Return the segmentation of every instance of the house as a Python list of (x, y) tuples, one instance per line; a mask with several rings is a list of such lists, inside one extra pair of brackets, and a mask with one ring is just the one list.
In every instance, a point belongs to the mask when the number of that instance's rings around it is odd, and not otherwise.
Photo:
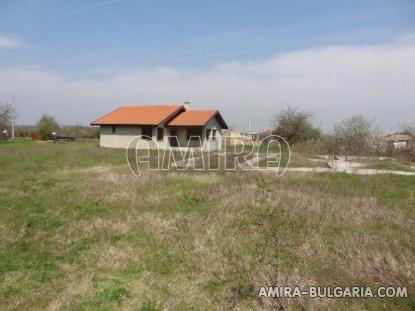
[(259, 141), (260, 139), (260, 133), (256, 132), (249, 132), (248, 135), (250, 137), (251, 141)]
[[(91, 125), (95, 125), (100, 126), (100, 146), (114, 148), (126, 148), (132, 139), (136, 137), (144, 140), (157, 142), (158, 148), (163, 149), (172, 147), (173, 149), (184, 148), (188, 146), (205, 150), (217, 150), (221, 148), (222, 140), (222, 130), (229, 128), (218, 110), (191, 110), (183, 105), (177, 105), (145, 106), (125, 106), (117, 109), (91, 123)], [(146, 144), (138, 144), (136, 148), (146, 148)]]
[(400, 134), (393, 134), (395, 135), (391, 135), (384, 137), (384, 141), (385, 141), (388, 147), (395, 149), (403, 149), (408, 147), (410, 142), (411, 142), (412, 138), (410, 135)]

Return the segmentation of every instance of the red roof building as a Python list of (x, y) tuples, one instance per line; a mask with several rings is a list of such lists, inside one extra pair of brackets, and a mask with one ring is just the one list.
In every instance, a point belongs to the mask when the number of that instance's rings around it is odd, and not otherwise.
[(229, 128), (218, 110), (189, 110), (183, 105), (177, 105), (145, 106), (123, 106), (92, 122), (91, 125), (96, 125), (101, 127), (100, 143), (102, 147), (129, 148), (132, 140), (137, 140), (141, 139), (154, 142), (158, 147), (163, 149), (171, 147), (198, 147), (203, 149), (216, 150), (221, 147), (222, 139), (222, 130)]

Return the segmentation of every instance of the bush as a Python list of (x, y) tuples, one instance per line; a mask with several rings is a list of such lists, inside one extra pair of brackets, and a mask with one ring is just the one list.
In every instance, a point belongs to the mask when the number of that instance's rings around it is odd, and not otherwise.
[(55, 132), (59, 131), (60, 127), (55, 118), (51, 116), (44, 114), (39, 120), (37, 124), (38, 134), (41, 136), (42, 140), (48, 140), (53, 139), (53, 132)]
[(384, 151), (384, 143), (381, 138), (380, 133), (373, 125), (374, 124), (364, 117), (359, 115), (344, 120), (338, 124), (335, 125), (333, 133), (327, 136), (326, 141), (327, 147), (330, 154), (335, 155), (340, 153), (344, 153), (348, 156), (355, 155), (360, 155), (370, 153), (380, 153)]
[(62, 132), (66, 135), (76, 138), (99, 138), (99, 136), (100, 132), (99, 127), (88, 127), (80, 125), (75, 125), (77, 126), (66, 126), (62, 128)]

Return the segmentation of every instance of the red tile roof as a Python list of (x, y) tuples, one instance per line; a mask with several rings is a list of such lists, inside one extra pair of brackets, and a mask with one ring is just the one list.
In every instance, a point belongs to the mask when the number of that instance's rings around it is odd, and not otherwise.
[(390, 135), (384, 138), (384, 140), (388, 142), (405, 141), (411, 141), (412, 139), (413, 138), (409, 135), (403, 134), (393, 134), (395, 135)]
[(91, 123), (91, 125), (159, 125), (165, 122), (169, 126), (205, 126), (211, 119), (215, 117), (223, 129), (227, 129), (228, 127), (218, 110), (185, 110), (184, 105), (166, 105), (164, 106), (127, 106), (121, 107)]
[(158, 125), (166, 121), (180, 111), (185, 109), (182, 105), (164, 105), (162, 106), (127, 106), (121, 107), (110, 113), (92, 122), (91, 125)]
[(218, 110), (186, 110), (175, 117), (166, 125), (171, 126), (205, 126), (212, 118), (216, 117), (222, 128), (227, 129), (228, 127), (220, 114)]

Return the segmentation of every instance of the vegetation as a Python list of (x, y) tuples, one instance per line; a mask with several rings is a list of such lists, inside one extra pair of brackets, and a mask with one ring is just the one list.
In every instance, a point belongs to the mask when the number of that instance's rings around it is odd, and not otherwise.
[(400, 163), (394, 162), (390, 160), (380, 160), (382, 161), (377, 161), (366, 166), (365, 168), (370, 168), (382, 170), (393, 170), (406, 171), (413, 172), (414, 170), (407, 166)]
[(273, 121), (273, 128), (274, 126), (273, 134), (278, 135), (285, 138), (288, 142), (293, 143), (307, 141), (318, 140), (321, 135), (320, 130), (312, 126), (311, 119), (312, 115), (295, 107), (289, 106), (282, 109), (274, 116)]
[(55, 118), (46, 114), (43, 114), (41, 118), (39, 120), (37, 124), (37, 129), (38, 133), (41, 137), (44, 140), (48, 140), (53, 139), (53, 133), (58, 131), (61, 128)]
[(384, 151), (384, 143), (380, 136), (380, 132), (374, 127), (372, 122), (360, 115), (358, 115), (342, 121), (334, 126), (334, 130), (332, 134), (328, 135), (326, 139), (329, 153), (333, 155), (340, 154), (344, 154), (348, 156), (375, 153), (379, 153)]
[(405, 125), (404, 125), (402, 129), (404, 134), (407, 134), (411, 136), (413, 140), (410, 145), (410, 151), (412, 160), (415, 160), (415, 125), (411, 125), (407, 124)]
[(140, 178), (134, 178), (125, 163), (124, 150), (98, 148), (98, 142), (80, 142), (56, 144), (39, 144), (28, 141), (0, 144), (0, 309), (14, 310), (31, 309), (105, 310), (118, 309), (128, 310), (273, 309), (279, 306), (288, 309), (394, 309), (411, 310), (415, 304), (414, 296), (404, 299), (258, 299), (259, 286), (284, 285), (306, 287), (312, 285), (366, 285), (370, 286), (393, 285), (407, 286), (410, 294), (415, 290), (415, 250), (413, 241), (415, 236), (415, 178), (408, 176), (363, 176), (340, 174), (288, 174), (279, 178), (271, 174), (251, 172), (167, 172), (145, 171)]
[(0, 137), (5, 129), (9, 133), (10, 133), (12, 120), (15, 116), (15, 111), (12, 105), (7, 103), (0, 103)]
[[(92, 127), (79, 125), (71, 126), (61, 126), (58, 133), (73, 137), (77, 139), (86, 139), (99, 138), (100, 131), (99, 127)], [(15, 133), (16, 137), (25, 138), (29, 138), (33, 135), (38, 134), (38, 128), (35, 126), (16, 126)]]

